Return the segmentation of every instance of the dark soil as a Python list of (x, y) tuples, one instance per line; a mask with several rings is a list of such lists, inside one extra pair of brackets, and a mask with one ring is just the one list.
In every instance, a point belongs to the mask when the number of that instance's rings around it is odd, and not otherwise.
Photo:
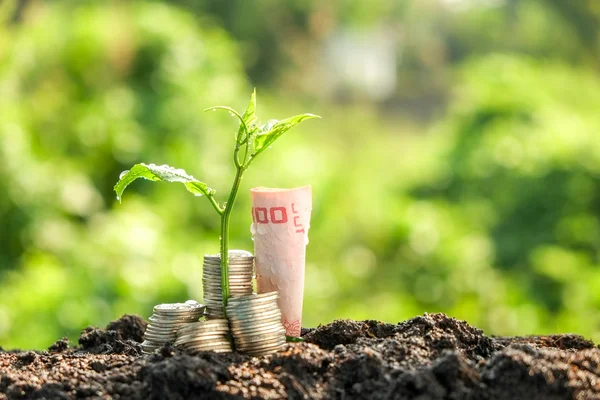
[(218, 354), (210, 352), (191, 354), (166, 346), (150, 356), (142, 357), (139, 346), (146, 323), (137, 316), (125, 316), (102, 329), (87, 328), (83, 331), (77, 347), (69, 347), (67, 339), (61, 339), (44, 352), (0, 351), (0, 399), (72, 399), (76, 398), (119, 399), (279, 398), (400, 399), (600, 399), (600, 350), (591, 342), (577, 335), (563, 335), (520, 337), (486, 337), (480, 329), (441, 314), (426, 314), (395, 325), (371, 321), (340, 320), (319, 328), (303, 330), (304, 343), (289, 344), (279, 353), (265, 357), (255, 358), (237, 354)]

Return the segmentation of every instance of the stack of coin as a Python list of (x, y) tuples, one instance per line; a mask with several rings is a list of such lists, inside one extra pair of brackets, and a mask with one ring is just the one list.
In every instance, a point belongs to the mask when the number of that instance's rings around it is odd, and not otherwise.
[(226, 308), (236, 349), (240, 352), (256, 356), (271, 354), (281, 349), (286, 342), (285, 330), (281, 321), (281, 313), (277, 303), (278, 297), (277, 291), (268, 293), (247, 295), (230, 299)]
[(175, 343), (176, 346), (180, 346), (188, 350), (197, 351), (232, 352), (231, 340), (229, 336), (229, 327), (227, 319), (211, 319), (187, 324), (183, 327), (179, 329)]
[(166, 343), (173, 342), (176, 338), (178, 329), (188, 324), (197, 321), (203, 314), (205, 310), (205, 306), (193, 300), (189, 300), (185, 303), (163, 304), (155, 306), (153, 310), (153, 314), (149, 319), (149, 323), (144, 334), (144, 341), (141, 346), (143, 354), (149, 354)]
[[(221, 279), (221, 259), (220, 254), (204, 255), (203, 280), (204, 300), (207, 306), (206, 315), (208, 319), (221, 319), (225, 317), (223, 310)], [(250, 252), (239, 250), (231, 250), (229, 253), (229, 273), (230, 297), (234, 297), (252, 294), (253, 290), (252, 282), (253, 274), (254, 258)]]

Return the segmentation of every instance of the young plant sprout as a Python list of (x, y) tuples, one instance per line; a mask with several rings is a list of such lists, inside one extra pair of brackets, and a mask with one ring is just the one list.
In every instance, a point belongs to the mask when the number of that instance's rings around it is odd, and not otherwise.
[(119, 202), (126, 187), (138, 178), (142, 178), (153, 181), (176, 182), (183, 183), (187, 190), (197, 196), (205, 196), (220, 217), (221, 221), (220, 249), (221, 261), (221, 282), (223, 305), (225, 307), (229, 298), (229, 223), (231, 212), (235, 202), (243, 174), (249, 167), (254, 160), (286, 132), (304, 120), (321, 117), (306, 113), (280, 120), (272, 119), (261, 125), (256, 115), (256, 90), (254, 90), (249, 103), (243, 115), (229, 107), (221, 106), (211, 107), (203, 111), (215, 110), (219, 109), (227, 111), (238, 119), (240, 123), (235, 139), (233, 158), (236, 171), (232, 187), (226, 202), (219, 204), (215, 197), (216, 191), (188, 174), (184, 170), (165, 165), (146, 164), (142, 163), (134, 165), (131, 169), (123, 172), (114, 188)]

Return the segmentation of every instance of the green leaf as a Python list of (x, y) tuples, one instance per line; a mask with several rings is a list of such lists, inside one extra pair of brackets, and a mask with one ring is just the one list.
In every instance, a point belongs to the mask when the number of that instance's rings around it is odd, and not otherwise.
[(176, 182), (183, 183), (188, 191), (198, 196), (204, 195), (212, 197), (215, 193), (214, 189), (208, 188), (206, 184), (197, 180), (192, 176), (187, 174), (184, 170), (165, 165), (158, 166), (154, 164), (147, 164), (142, 163), (134, 165), (130, 170), (123, 171), (118, 182), (114, 187), (118, 200), (121, 201), (122, 194), (129, 184), (139, 178), (147, 179), (153, 181)]
[[(256, 115), (256, 90), (255, 88), (252, 94), (250, 101), (242, 117), (246, 125), (249, 130), (249, 135), (250, 135), (257, 130), (256, 124), (258, 119)], [(242, 129), (242, 125), (240, 125), (240, 130)]]
[(312, 114), (301, 114), (280, 121), (276, 120), (270, 120), (259, 129), (254, 141), (255, 154), (259, 153), (274, 143), (279, 137), (292, 128), (305, 120), (316, 118), (320, 118), (320, 116)]

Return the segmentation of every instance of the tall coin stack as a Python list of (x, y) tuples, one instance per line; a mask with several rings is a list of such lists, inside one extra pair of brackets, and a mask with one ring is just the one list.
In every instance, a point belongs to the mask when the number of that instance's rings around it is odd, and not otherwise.
[(231, 340), (229, 336), (229, 327), (227, 319), (213, 319), (187, 324), (178, 331), (175, 345), (193, 351), (232, 352), (232, 347)]
[(281, 321), (281, 313), (277, 303), (278, 297), (277, 291), (259, 294), (253, 294), (229, 299), (226, 309), (237, 351), (254, 356), (260, 356), (270, 354), (280, 350), (286, 342), (285, 330)]
[(175, 341), (179, 329), (187, 324), (197, 321), (203, 314), (205, 310), (205, 306), (193, 300), (189, 300), (184, 303), (162, 304), (155, 306), (144, 334), (144, 341), (141, 346), (143, 354), (149, 354), (166, 343)]
[[(203, 280), (204, 300), (206, 304), (206, 316), (210, 319), (224, 319), (223, 306), (221, 282), (221, 259), (220, 254), (204, 255)], [(253, 291), (252, 281), (254, 272), (254, 258), (251, 252), (240, 250), (231, 250), (229, 253), (229, 273), (230, 297), (234, 298), (238, 296), (250, 295)]]

